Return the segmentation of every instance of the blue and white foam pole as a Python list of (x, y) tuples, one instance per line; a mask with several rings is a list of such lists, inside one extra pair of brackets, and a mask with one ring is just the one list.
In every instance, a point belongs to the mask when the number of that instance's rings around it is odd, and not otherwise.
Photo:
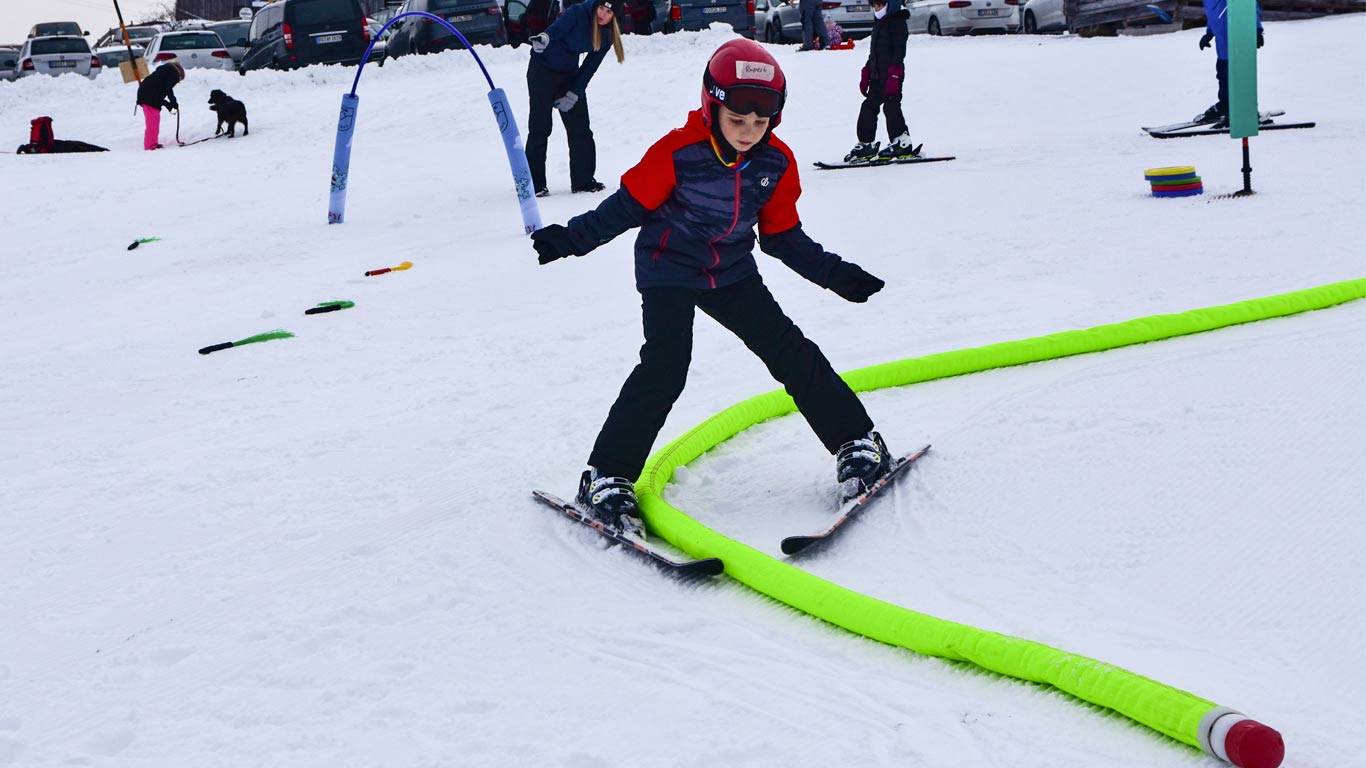
[(444, 26), (459, 39), (478, 64), (489, 86), (489, 100), (503, 140), (518, 199), (525, 232), (529, 234), (542, 227), (523, 145), (505, 93), (495, 86), (486, 68), (465, 37), (444, 18), (423, 12), (414, 11), (397, 15), (388, 21), (375, 36), (363, 57), (357, 71), (351, 92), (343, 96), (334, 153), (328, 219), (329, 223), (342, 223), (344, 219), (345, 200), (349, 177), (349, 162), (358, 104), (357, 87), (365, 64), (369, 59), (375, 43), (391, 25), (403, 18), (418, 16)]
[(542, 224), (534, 194), (533, 186), (528, 163), (515, 119), (505, 93), (501, 88), (493, 88), (488, 95), (505, 147), (521, 211), (525, 232), (529, 234), (541, 228)]
[(344, 219), (347, 185), (351, 148), (359, 97), (354, 93), (343, 94), (334, 150), (329, 203), (328, 224), (342, 223)]

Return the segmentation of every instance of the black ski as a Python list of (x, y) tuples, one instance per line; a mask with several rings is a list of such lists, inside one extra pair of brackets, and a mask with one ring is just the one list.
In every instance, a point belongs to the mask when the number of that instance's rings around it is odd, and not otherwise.
[(824, 170), (830, 170), (892, 165), (905, 165), (949, 161), (956, 159), (952, 156), (933, 157), (918, 156), (909, 158), (891, 159), (880, 159), (857, 163), (827, 163), (818, 161), (814, 163), (816, 168)]
[[(1165, 139), (1193, 136), (1226, 135), (1230, 133), (1230, 127), (1165, 132), (1163, 131), (1152, 131), (1148, 134), (1154, 138)], [(1274, 130), (1301, 129), (1312, 128), (1316, 126), (1316, 122), (1303, 122), (1299, 123), (1279, 123), (1261, 124), (1258, 128), (1258, 132)]]
[(846, 502), (841, 508), (839, 516), (829, 528), (817, 534), (786, 537), (781, 543), (783, 553), (791, 555), (802, 551), (813, 545), (827, 540), (842, 526), (861, 512), (878, 493), (890, 485), (916, 461), (924, 455), (931, 446), (927, 445), (920, 449), (896, 461), (889, 470), (866, 491)]
[(661, 553), (642, 541), (610, 528), (582, 510), (576, 505), (551, 494), (535, 489), (532, 494), (538, 501), (558, 511), (570, 519), (596, 531), (614, 542), (625, 545), (633, 551), (643, 556), (672, 575), (683, 578), (720, 575), (723, 571), (723, 563), (718, 557), (687, 561), (675, 560)]
[[(1157, 132), (1168, 133), (1203, 126), (1212, 126), (1215, 121), (1197, 121), (1193, 120), (1161, 126), (1146, 126), (1141, 129), (1148, 133)], [(1268, 123), (1274, 118), (1286, 114), (1283, 110), (1259, 112), (1259, 122), (1263, 124)]]

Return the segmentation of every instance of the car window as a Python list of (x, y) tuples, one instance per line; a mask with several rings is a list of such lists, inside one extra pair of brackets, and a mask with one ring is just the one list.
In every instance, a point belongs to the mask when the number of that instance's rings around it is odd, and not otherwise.
[(0, 54), (0, 68), (8, 69), (12, 69), (17, 67), (18, 58), (17, 54)]
[(291, 7), (294, 20), (298, 25), (320, 25), (344, 23), (359, 20), (359, 15), (356, 0), (292, 0)]
[(31, 55), (70, 53), (89, 53), (90, 49), (85, 40), (80, 38), (43, 38), (31, 40)]
[(163, 38), (161, 44), (161, 49), (174, 49), (178, 50), (197, 49), (214, 49), (223, 47), (222, 43), (217, 34), (178, 34), (168, 35)]
[(73, 22), (58, 22), (54, 23), (43, 23), (34, 26), (34, 36), (71, 35), (81, 35), (82, 31), (79, 25)]

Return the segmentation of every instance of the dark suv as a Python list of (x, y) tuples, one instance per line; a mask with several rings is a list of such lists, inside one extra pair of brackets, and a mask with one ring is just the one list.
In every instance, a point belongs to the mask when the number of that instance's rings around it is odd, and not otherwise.
[(260, 9), (251, 23), (246, 50), (239, 65), (241, 75), (254, 68), (291, 69), (314, 64), (358, 64), (370, 42), (369, 34), (359, 0), (278, 0)]
[[(421, 11), (446, 19), (472, 44), (504, 45), (508, 40), (501, 6), (498, 0), (408, 0), (399, 13)], [(387, 56), (395, 57), (413, 53), (424, 54), (463, 47), (458, 38), (443, 25), (421, 17), (403, 18), (390, 29), (387, 44)]]
[(753, 0), (671, 0), (669, 11), (669, 23), (666, 29), (671, 32), (706, 30), (712, 22), (722, 22), (730, 24), (736, 33), (752, 39), (755, 37), (755, 4)]

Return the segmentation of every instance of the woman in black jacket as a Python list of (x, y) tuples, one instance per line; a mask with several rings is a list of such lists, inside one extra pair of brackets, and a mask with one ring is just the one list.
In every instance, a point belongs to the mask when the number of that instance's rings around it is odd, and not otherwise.
[(152, 150), (160, 148), (159, 137), (160, 111), (163, 107), (170, 110), (178, 110), (178, 103), (174, 94), (174, 86), (183, 80), (185, 76), (184, 68), (177, 60), (173, 59), (161, 65), (152, 73), (141, 81), (137, 94), (137, 105), (141, 107), (145, 121), (144, 150)]
[[(900, 6), (899, 0), (872, 0), (875, 21), (870, 41), (870, 54), (861, 74), (860, 91), (864, 96), (856, 128), (858, 142), (845, 158), (846, 163), (867, 162), (876, 159), (886, 160), (916, 156), (918, 148), (912, 145), (901, 107), (909, 12)], [(885, 114), (890, 145), (879, 152), (875, 139), (879, 108)]]

